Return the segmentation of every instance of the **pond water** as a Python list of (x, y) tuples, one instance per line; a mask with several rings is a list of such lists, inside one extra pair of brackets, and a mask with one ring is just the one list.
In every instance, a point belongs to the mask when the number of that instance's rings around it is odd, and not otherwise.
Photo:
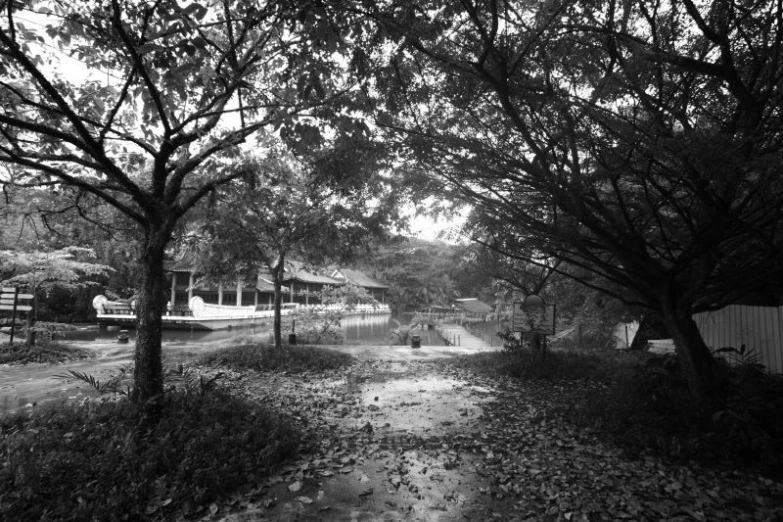
[[(271, 338), (272, 330), (270, 326), (249, 326), (230, 330), (201, 331), (197, 330), (164, 330), (162, 340), (165, 346), (182, 346), (190, 344), (209, 345), (220, 345), (233, 343), (265, 341)], [(349, 316), (342, 319), (339, 327), (343, 337), (343, 345), (370, 345), (385, 346), (389, 345), (390, 332), (397, 327), (399, 318), (388, 315), (376, 316)], [(64, 340), (102, 343), (116, 341), (119, 329), (113, 328), (103, 332), (91, 327), (91, 329), (64, 332)], [(416, 330), (415, 333), (421, 337), (421, 346), (442, 346), (446, 344), (435, 330)], [(284, 340), (288, 337), (291, 325), (283, 325)], [(131, 329), (129, 333), (131, 343), (135, 338), (135, 332)], [(297, 327), (297, 333), (301, 335), (301, 331)]]
[(497, 333), (510, 326), (507, 322), (489, 321), (484, 321), (478, 322), (467, 323), (464, 325), (470, 332), (491, 344), (499, 346), (502, 342)]

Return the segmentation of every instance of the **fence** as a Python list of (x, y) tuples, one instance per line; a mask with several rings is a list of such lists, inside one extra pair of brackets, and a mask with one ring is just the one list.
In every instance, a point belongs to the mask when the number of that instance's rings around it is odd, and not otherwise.
[(758, 354), (760, 363), (764, 364), (770, 373), (783, 373), (783, 307), (765, 307), (738, 305), (731, 305), (717, 311), (701, 313), (694, 315), (694, 319), (707, 346), (714, 350), (726, 347), (732, 347), (739, 350), (742, 345)]

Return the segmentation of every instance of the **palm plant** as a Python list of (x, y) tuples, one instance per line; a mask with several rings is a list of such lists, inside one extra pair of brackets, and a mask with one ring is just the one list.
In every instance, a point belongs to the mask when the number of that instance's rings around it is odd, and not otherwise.
[(421, 324), (419, 323), (413, 322), (407, 325), (402, 325), (398, 320), (394, 319), (393, 320), (398, 326), (390, 331), (390, 344), (399, 345), (408, 345), (410, 337), (414, 332), (421, 329)]

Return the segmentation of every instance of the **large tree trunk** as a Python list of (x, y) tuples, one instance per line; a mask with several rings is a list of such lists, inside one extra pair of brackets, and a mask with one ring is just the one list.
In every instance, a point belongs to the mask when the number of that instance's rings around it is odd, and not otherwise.
[(137, 404), (141, 405), (146, 413), (154, 418), (160, 410), (160, 399), (163, 393), (163, 380), (161, 338), (162, 334), (162, 318), (165, 312), (166, 296), (166, 281), (163, 262), (167, 236), (161, 231), (147, 231), (143, 247), (143, 258), (141, 262), (141, 284), (137, 305), (136, 342), (133, 398)]
[(717, 367), (714, 357), (705, 343), (697, 326), (690, 313), (690, 307), (671, 299), (664, 299), (661, 316), (662, 320), (673, 340), (686, 378), (691, 395), (697, 405), (707, 405), (713, 397), (717, 387)]

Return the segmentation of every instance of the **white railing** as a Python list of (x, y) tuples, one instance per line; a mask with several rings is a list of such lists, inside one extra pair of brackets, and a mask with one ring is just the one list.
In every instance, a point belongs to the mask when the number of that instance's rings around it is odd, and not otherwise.
[[(274, 309), (258, 310), (257, 305), (239, 306), (233, 306), (205, 303), (201, 297), (196, 296), (190, 299), (188, 306), (194, 319), (219, 318), (244, 318), (251, 317), (262, 318), (274, 316)], [(281, 315), (287, 315), (295, 311), (313, 311), (317, 313), (341, 313), (345, 315), (378, 315), (392, 313), (388, 304), (362, 304), (347, 306), (341, 304), (323, 305), (318, 304), (308, 305), (303, 305), (295, 303), (283, 303), (281, 309)], [(132, 304), (124, 302), (111, 302), (103, 295), (97, 297), (92, 301), (98, 315), (133, 315)], [(177, 311), (172, 309), (170, 313), (175, 316)]]

